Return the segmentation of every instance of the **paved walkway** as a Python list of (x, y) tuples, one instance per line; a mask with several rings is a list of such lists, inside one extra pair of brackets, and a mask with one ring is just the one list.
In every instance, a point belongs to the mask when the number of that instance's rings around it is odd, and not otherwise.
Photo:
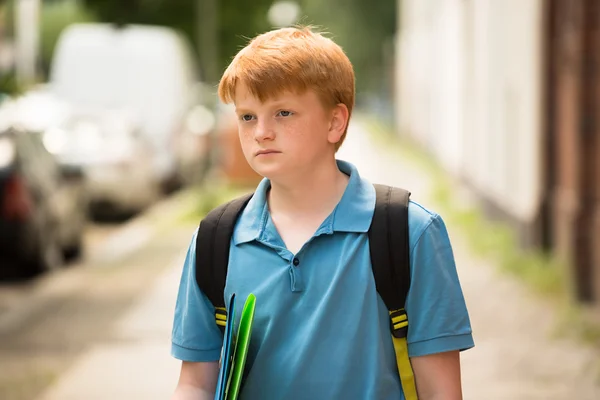
[[(498, 275), (495, 268), (486, 261), (472, 257), (454, 226), (449, 226), (461, 279), (474, 330), (476, 347), (462, 354), (464, 398), (470, 400), (600, 400), (600, 376), (598, 355), (587, 348), (567, 340), (552, 339), (555, 318), (552, 309), (548, 305), (531, 295), (518, 283), (505, 276)], [(179, 364), (169, 356), (169, 338), (172, 315), (184, 248), (188, 243), (182, 243), (182, 253), (167, 274), (157, 279), (156, 284), (123, 319), (116, 323), (114, 328), (123, 341), (94, 348), (59, 379), (39, 400), (60, 400), (167, 399), (175, 386)], [(386, 183), (410, 188), (414, 200), (429, 206), (430, 181), (425, 173), (410, 163), (387, 154), (370, 141), (358, 122), (352, 126), (338, 157), (355, 163), (363, 176), (376, 183)]]
[[(489, 261), (478, 259), (470, 252), (455, 226), (448, 225), (459, 273), (471, 319), (476, 347), (462, 354), (464, 398), (470, 400), (600, 400), (600, 358), (589, 349), (571, 342), (551, 339), (555, 326), (554, 312), (548, 305), (531, 294), (520, 284), (499, 273)], [(388, 154), (382, 149), (373, 145), (365, 134), (357, 128), (348, 133), (348, 141), (340, 149), (339, 158), (346, 159), (356, 164), (362, 175), (373, 182), (400, 186), (411, 190), (413, 199), (431, 209), (431, 182), (427, 174), (411, 163)]]
[(173, 311), (183, 258), (178, 256), (173, 262), (173, 267), (157, 278), (155, 286), (151, 287), (135, 306), (111, 327), (111, 341), (94, 347), (86, 354), (51, 387), (41, 396), (39, 400), (160, 400), (169, 399), (177, 380), (180, 362), (170, 357), (170, 337)]

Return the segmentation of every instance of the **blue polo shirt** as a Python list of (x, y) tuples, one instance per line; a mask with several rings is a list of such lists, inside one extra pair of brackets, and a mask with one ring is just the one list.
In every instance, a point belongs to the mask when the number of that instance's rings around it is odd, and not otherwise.
[[(371, 183), (361, 178), (352, 164), (338, 160), (338, 167), (350, 177), (345, 193), (335, 209), (296, 255), (287, 250), (270, 217), (266, 197), (271, 182), (263, 180), (237, 222), (231, 244), (225, 299), (236, 293), (236, 308), (240, 311), (249, 292), (256, 294), (256, 311), (241, 399), (276, 399), (297, 400), (366, 399), (397, 400), (403, 398), (390, 331), (388, 311), (376, 289), (371, 267), (367, 232), (374, 212), (375, 191)], [(405, 306), (409, 319), (408, 348), (410, 357), (470, 348), (474, 345), (469, 318), (456, 270), (453, 254), (446, 228), (440, 216), (411, 201), (409, 205), (409, 230), (411, 270), (411, 287)], [(215, 361), (219, 359), (223, 338), (215, 323), (214, 308), (195, 282), (195, 236), (191, 242), (184, 265), (176, 306), (172, 336), (172, 355), (184, 361)]]

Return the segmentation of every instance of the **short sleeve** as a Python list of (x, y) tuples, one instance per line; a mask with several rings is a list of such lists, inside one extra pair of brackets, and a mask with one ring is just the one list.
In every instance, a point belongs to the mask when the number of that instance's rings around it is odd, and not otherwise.
[(171, 353), (174, 357), (183, 361), (200, 362), (218, 361), (222, 345), (222, 335), (215, 322), (214, 307), (199, 288), (196, 281), (195, 248), (197, 231), (193, 236), (186, 255), (179, 287), (175, 309), (172, 333), (172, 342)]
[(414, 357), (456, 350), (465, 350), (474, 346), (470, 321), (458, 276), (454, 256), (446, 227), (441, 217), (436, 214), (428, 214), (429, 221), (422, 230), (411, 251), (411, 284), (406, 303), (406, 309), (409, 320), (408, 343), (409, 356)]

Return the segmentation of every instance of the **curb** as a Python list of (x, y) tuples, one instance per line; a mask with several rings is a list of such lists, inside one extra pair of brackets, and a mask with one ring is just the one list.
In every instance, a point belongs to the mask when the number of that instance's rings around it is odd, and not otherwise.
[(31, 316), (43, 308), (49, 299), (64, 297), (80, 288), (87, 277), (80, 264), (91, 264), (94, 268), (106, 266), (133, 253), (141, 248), (146, 244), (162, 229), (170, 222), (180, 220), (183, 215), (192, 211), (198, 194), (198, 189), (193, 187), (184, 189), (156, 203), (140, 214), (136, 216), (119, 227), (96, 248), (84, 256), (83, 260), (65, 269), (54, 271), (34, 280), (31, 284), (31, 290), (28, 294), (0, 314), (0, 336), (21, 324)]

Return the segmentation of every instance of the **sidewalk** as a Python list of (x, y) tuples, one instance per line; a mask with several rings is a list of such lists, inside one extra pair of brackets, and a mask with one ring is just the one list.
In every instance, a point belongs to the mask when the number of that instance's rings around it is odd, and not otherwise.
[[(448, 228), (452, 241), (459, 275), (470, 314), (476, 347), (462, 354), (462, 375), (465, 400), (600, 400), (600, 376), (598, 355), (587, 348), (569, 341), (551, 339), (552, 331), (555, 327), (555, 316), (550, 306), (529, 293), (523, 286), (506, 276), (499, 274), (490, 261), (475, 258), (469, 251), (465, 242), (457, 233), (458, 229), (449, 224)], [(430, 208), (432, 203), (430, 181), (425, 173), (413, 165), (374, 146), (366, 135), (356, 125), (348, 135), (347, 141), (340, 149), (339, 158), (346, 159), (356, 164), (362, 176), (374, 182), (399, 186), (411, 190), (412, 199)]]
[[(476, 347), (462, 354), (464, 398), (468, 400), (587, 400), (600, 399), (600, 388), (597, 356), (591, 350), (570, 341), (551, 338), (554, 321), (552, 309), (542, 301), (529, 294), (519, 283), (499, 274), (489, 262), (473, 258), (454, 226), (449, 226), (461, 279), (473, 327)], [(116, 322), (114, 336), (121, 339), (95, 348), (84, 356), (51, 387), (39, 400), (57, 400), (168, 399), (175, 385), (180, 364), (169, 356), (169, 340), (173, 309), (183, 254), (187, 243), (182, 243), (181, 256), (173, 262), (173, 268), (156, 280), (156, 284), (123, 319)], [(431, 189), (428, 177), (415, 166), (386, 153), (372, 144), (360, 124), (355, 123), (352, 127), (338, 157), (356, 163), (361, 175), (376, 183), (392, 184), (410, 189), (414, 200), (428, 206), (433, 202), (428, 198)]]
[(113, 332), (111, 336), (111, 341), (95, 347), (85, 355), (52, 386), (41, 396), (39, 400), (112, 400), (131, 399), (164, 400), (169, 398), (177, 381), (180, 363), (169, 355), (172, 317), (184, 253), (172, 262), (172, 267), (156, 279), (155, 285), (149, 289), (136, 305), (110, 328)]

